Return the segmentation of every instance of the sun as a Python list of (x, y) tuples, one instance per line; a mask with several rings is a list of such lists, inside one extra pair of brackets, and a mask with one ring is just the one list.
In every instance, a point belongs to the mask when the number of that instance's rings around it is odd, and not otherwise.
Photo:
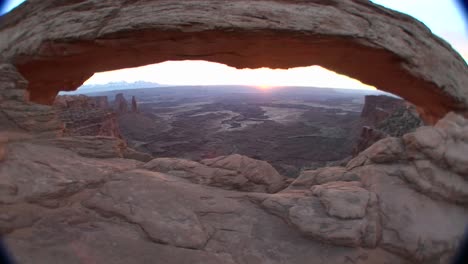
[(261, 90), (267, 90), (272, 88), (274, 86), (270, 85), (262, 84), (264, 85), (256, 85), (257, 88)]

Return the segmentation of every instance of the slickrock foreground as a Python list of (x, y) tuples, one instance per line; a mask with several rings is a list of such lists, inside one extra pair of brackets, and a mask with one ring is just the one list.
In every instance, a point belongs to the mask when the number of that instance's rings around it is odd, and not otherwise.
[[(448, 263), (463, 233), (468, 215), (468, 171), (466, 155), (458, 155), (468, 150), (468, 120), (451, 113), (434, 127), (422, 127), (402, 138), (387, 138), (378, 142), (349, 162), (346, 167), (328, 167), (313, 171), (306, 171), (288, 187), (275, 193), (270, 188), (284, 182), (271, 166), (263, 162), (237, 155), (204, 161), (199, 163), (175, 159), (155, 159), (147, 163), (115, 156), (92, 158), (76, 153), (77, 149), (42, 139), (14, 140), (6, 142), (6, 157), (0, 165), (0, 229), (11, 251), (20, 263), (84, 262), (143, 263), (159, 260), (167, 263), (294, 263), (345, 263), (350, 260), (356, 263)], [(73, 142), (78, 138), (61, 138)], [(80, 144), (82, 154), (86, 145)], [(100, 139), (87, 137), (91, 141)]]
[[(43, 118), (32, 111), (29, 126), (19, 126), (16, 120), (10, 117), (1, 135), (0, 192), (0, 229), (10, 250), (20, 263), (86, 262), (143, 263), (157, 259), (168, 263), (310, 263), (311, 259), (319, 263), (345, 263), (350, 260), (356, 263), (448, 263), (462, 237), (468, 217), (468, 163), (466, 159), (468, 151), (468, 120), (451, 112), (433, 127), (425, 126), (400, 138), (388, 137), (377, 142), (354, 158), (344, 167), (327, 167), (312, 171), (305, 171), (291, 185), (267, 163), (237, 155), (204, 160), (199, 163), (178, 159), (149, 159), (131, 151), (119, 138), (91, 136), (56, 137), (61, 123), (55, 119)], [(4, 65), (3, 84), (21, 85), (21, 76), (8, 65)], [(2, 101), (3, 113), (10, 113), (6, 107), (17, 105), (36, 109), (37, 105), (28, 102), (21, 96)]]
[[(213, 0), (169, 1), (63, 1), (29, 1), (1, 20), (0, 28), (0, 231), (10, 251), (19, 263), (250, 263), (449, 263), (463, 234), (468, 216), (468, 121), (466, 117), (468, 106), (468, 85), (467, 64), (447, 43), (433, 35), (425, 26), (409, 17), (362, 0), (304, 1), (217, 1)], [(433, 126), (422, 127), (400, 138), (388, 137), (377, 142), (359, 154), (344, 167), (328, 167), (305, 172), (290, 185), (268, 164), (242, 156), (222, 157), (194, 164), (183, 160), (150, 160), (128, 149), (118, 138), (87, 136), (62, 137), (65, 127), (52, 107), (30, 102), (53, 103), (58, 90), (74, 90), (95, 72), (165, 61), (175, 59), (202, 59), (224, 63), (237, 67), (263, 67), (282, 68), (318, 64), (398, 95), (416, 105), (422, 117)]]

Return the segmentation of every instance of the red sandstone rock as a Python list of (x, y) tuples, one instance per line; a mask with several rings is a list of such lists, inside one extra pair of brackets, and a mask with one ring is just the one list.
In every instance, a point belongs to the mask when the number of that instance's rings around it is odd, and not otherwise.
[(124, 114), (128, 112), (128, 103), (123, 94), (122, 93), (118, 93), (115, 97), (114, 102), (114, 108), (117, 114)]
[(63, 124), (58, 118), (53, 108), (49, 106), (32, 103), (28, 101), (29, 94), (26, 89), (27, 85), (27, 81), (16, 71), (15, 67), (9, 64), (0, 64), (0, 132), (8, 131), (18, 133), (34, 133), (36, 137), (54, 137), (62, 135), (63, 131)]
[(55, 100), (54, 105), (59, 117), (65, 124), (65, 135), (82, 136), (100, 136), (121, 137), (116, 115), (109, 107), (108, 98), (104, 96), (96, 97), (90, 97), (83, 95), (79, 95), (77, 96), (58, 96)]
[(413, 106), (403, 100), (385, 95), (376, 96), (370, 95), (365, 97), (365, 103), (361, 113), (361, 123), (365, 125), (362, 127), (361, 132), (353, 149), (352, 156), (355, 156), (379, 140), (389, 136), (394, 136), (399, 137), (407, 133), (412, 132), (418, 127), (424, 125)]
[[(348, 263), (448, 263), (466, 227), (468, 197), (467, 186), (468, 121), (459, 115), (449, 114), (434, 127), (424, 127), (403, 137), (382, 139), (349, 162), (346, 168), (327, 168), (303, 174), (298, 188), (290, 188), (275, 194), (229, 191), (190, 182), (178, 176), (136, 168), (142, 163), (116, 157), (113, 151), (103, 159), (82, 157), (114, 149), (114, 140), (97, 145), (94, 137), (84, 140), (60, 139), (61, 143), (38, 141), (8, 143), (7, 156), (0, 166), (0, 233), (19, 263), (77, 263), (82, 262), (117, 263), (151, 263), (156, 259), (162, 263), (309, 263), (314, 260), (335, 264)], [(443, 42), (429, 33), (425, 27), (403, 15), (373, 5), (367, 1), (161, 1), (46, 1), (29, 1), (5, 18), (0, 26), (1, 54), (13, 62), (31, 83), (28, 88), (34, 100), (51, 102), (59, 88), (74, 89), (95, 71), (136, 65), (174, 58), (204, 58), (240, 66), (274, 66), (283, 67), (309, 64), (313, 61), (400, 95), (419, 106), (426, 117), (433, 121), (449, 110), (465, 113), (467, 106), (466, 63)], [(2, 128), (16, 129), (37, 135), (57, 131), (58, 124), (50, 107), (27, 103), (26, 82), (11, 65), (3, 64), (0, 68), (0, 107), (6, 118), (0, 117)], [(238, 163), (222, 162), (222, 166), (243, 169)]]
[[(242, 169), (242, 159), (220, 158), (206, 161), (206, 165), (186, 161), (168, 162), (169, 166), (156, 166), (150, 171), (140, 162), (119, 158), (112, 150), (117, 139), (106, 138), (98, 144), (95, 137), (88, 137), (8, 143), (8, 157), (0, 166), (0, 231), (12, 253), (23, 263), (80, 262), (82, 257), (69, 250), (81, 247), (88, 255), (114, 263), (144, 263), (163, 258), (165, 263), (242, 263), (242, 259), (251, 259), (257, 263), (291, 263), (306, 264), (312, 259), (325, 259), (326, 263), (341, 264), (350, 261), (365, 264), (389, 262), (401, 264), (434, 262), (448, 263), (465, 228), (468, 202), (465, 155), (454, 158), (458, 152), (467, 153), (466, 136), (467, 120), (457, 115), (449, 115), (433, 127), (424, 127), (401, 138), (387, 138), (378, 142), (348, 163), (348, 167), (323, 168), (314, 172), (304, 173), (293, 188), (288, 188), (276, 193), (241, 192), (208, 186), (202, 181), (193, 181), (186, 172), (210, 169), (217, 171)], [(271, 248), (280, 248), (282, 259), (271, 253)], [(445, 151), (453, 149), (454, 153), (447, 155), (448, 160), (439, 158)], [(44, 245), (44, 237), (37, 234), (48, 234), (48, 241)], [(459, 148), (451, 148), (452, 142), (459, 142)], [(88, 158), (102, 153), (101, 159)], [(213, 174), (211, 179), (222, 174)], [(40, 251), (30, 249), (41, 247)]]
[(131, 107), (131, 112), (136, 113), (140, 112), (138, 111), (138, 107), (137, 102), (135, 96), (132, 96)]
[(353, 149), (353, 154), (351, 155), (355, 156), (369, 147), (376, 142), (388, 136), (387, 134), (375, 128), (365, 126), (361, 128), (361, 133), (357, 141), (356, 145)]
[(405, 100), (384, 95), (366, 95), (365, 100), (364, 106), (361, 113), (361, 117), (365, 120), (366, 125), (370, 125), (375, 127), (378, 124), (390, 116), (393, 112), (406, 106)]
[(255, 68), (259, 67), (282, 68), (311, 65), (320, 65), (397, 95), (416, 105), (424, 118), (432, 124), (450, 111), (467, 114), (468, 104), (468, 67), (463, 58), (444, 41), (431, 33), (423, 24), (408, 16), (385, 8), (368, 1), (345, 0), (327, 1), (255, 1), (237, 0), (228, 2), (212, 0), (168, 1), (125, 0), (107, 1), (75, 1), (58, 5), (56, 0), (29, 1), (2, 18), (0, 28), (0, 52), (7, 61), (13, 63), (28, 81), (32, 100), (50, 104), (59, 90), (74, 90), (96, 72), (138, 66), (170, 60), (197, 59), (223, 63), (239, 68)]
[(285, 178), (278, 173), (269, 163), (244, 156), (236, 154), (235, 155), (223, 156), (217, 158), (201, 160), (201, 163), (182, 159), (172, 158), (158, 158), (146, 163), (143, 167), (146, 169), (165, 173), (187, 179), (195, 183), (213, 186), (230, 190), (237, 190), (251, 192), (263, 192), (274, 193), (285, 187)]
[(0, 161), (2, 161), (5, 157), (6, 152), (5, 148), (6, 148), (5, 144), (7, 140), (8, 139), (4, 138), (0, 135)]

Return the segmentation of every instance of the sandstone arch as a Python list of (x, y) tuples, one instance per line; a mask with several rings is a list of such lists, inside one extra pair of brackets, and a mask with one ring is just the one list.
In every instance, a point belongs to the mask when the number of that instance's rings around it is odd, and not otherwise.
[(74, 90), (95, 72), (137, 66), (169, 60), (190, 59), (200, 59), (223, 63), (239, 68), (254, 68), (264, 66), (274, 68), (283, 68), (311, 65), (320, 65), (398, 95), (417, 105), (426, 120), (432, 123), (451, 111), (468, 115), (468, 65), (447, 43), (435, 36), (422, 24), (408, 16), (381, 7), (364, 0), (301, 1), (297, 0), (234, 1), (198, 0), (184, 1), (151, 1), (127, 0), (105, 1), (78, 0), (74, 1), (31, 0), (4, 17), (0, 25), (0, 51), (5, 60), (14, 64), (28, 82), (32, 101), (49, 104), (60, 90)]

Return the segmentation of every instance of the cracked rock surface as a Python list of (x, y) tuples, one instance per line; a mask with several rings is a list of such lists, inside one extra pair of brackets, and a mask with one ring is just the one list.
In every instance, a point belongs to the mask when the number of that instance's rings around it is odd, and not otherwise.
[[(259, 205), (263, 199), (283, 196), (282, 192), (274, 194), (232, 191), (193, 183), (183, 178), (163, 173), (142, 169), (143, 162), (119, 158), (103, 159), (81, 157), (72, 151), (31, 141), (8, 143), (7, 158), (0, 166), (0, 176), (1, 182), (0, 229), (10, 250), (20, 263), (51, 263), (55, 262), (78, 263), (87, 262), (146, 263), (156, 259), (169, 263), (307, 263), (316, 258), (317, 263), (344, 263), (348, 259), (369, 263), (364, 261), (387, 259), (397, 263), (408, 263), (403, 258), (378, 248), (342, 247), (356, 240), (343, 239), (343, 235), (336, 233), (336, 239), (346, 242), (333, 244), (309, 236), (309, 231), (314, 225), (308, 214), (298, 211), (298, 221), (291, 225)], [(328, 219), (318, 198), (309, 197), (311, 203), (325, 218), (325, 222), (341, 226), (339, 219)], [(354, 235), (361, 232), (361, 226), (349, 221), (348, 225)], [(308, 203), (302, 202), (295, 205), (298, 209), (304, 210)], [(49, 153), (46, 157), (36, 153)]]
[(242, 155), (234, 154), (235, 155), (223, 156), (212, 159), (204, 159), (200, 163), (193, 161), (175, 158), (160, 158), (154, 159), (144, 165), (145, 169), (162, 172), (172, 175), (184, 178), (195, 183), (213, 186), (229, 190), (237, 190), (251, 192), (266, 192), (271, 193), (276, 192), (285, 187), (285, 182), (286, 178), (282, 176), (267, 162), (250, 158)]
[[(349, 162), (347, 167), (333, 167), (307, 171), (288, 187), (275, 192), (235, 190), (209, 184), (187, 176), (201, 166), (205, 170), (233, 170), (238, 167), (226, 157), (191, 164), (185, 160), (154, 160), (147, 163), (118, 157), (85, 157), (75, 148), (66, 149), (68, 145), (46, 144), (53, 141), (23, 138), (19, 142), (14, 135), (2, 140), (6, 155), (0, 163), (0, 229), (10, 250), (20, 263), (80, 263), (85, 262), (146, 263), (158, 258), (170, 263), (310, 263), (311, 258), (317, 263), (420, 263), (448, 263), (456, 248), (465, 228), (468, 210), (462, 186), (466, 182), (463, 160), (453, 159), (444, 150), (448, 144), (466, 142), (464, 131), (468, 124), (468, 120), (450, 113), (434, 127), (423, 127), (399, 139), (382, 139)], [(443, 135), (438, 145), (424, 138), (440, 134)], [(418, 177), (408, 177), (409, 173), (425, 173)], [(264, 178), (276, 176), (265, 172)], [(186, 173), (173, 173), (182, 168)], [(445, 169), (428, 172), (439, 167)], [(245, 158), (233, 157), (238, 161)]]

